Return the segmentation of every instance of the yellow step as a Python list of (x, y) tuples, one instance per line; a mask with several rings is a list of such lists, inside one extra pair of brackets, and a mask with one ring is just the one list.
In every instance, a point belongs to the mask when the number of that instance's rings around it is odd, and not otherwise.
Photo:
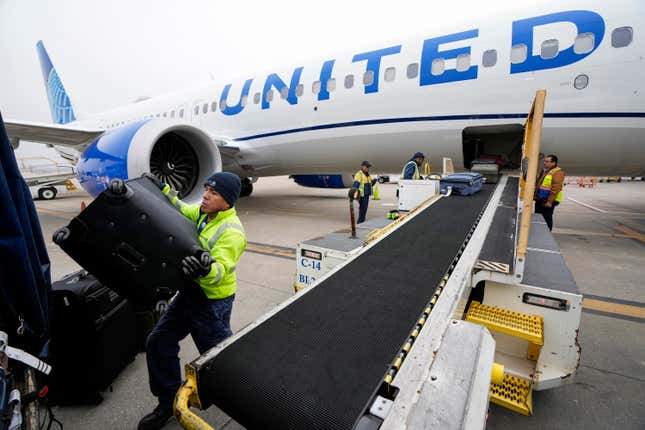
[(544, 344), (543, 323), (543, 317), (536, 315), (530, 315), (481, 304), (480, 302), (473, 301), (469, 307), (465, 320), (471, 322), (483, 325), (492, 331), (496, 331), (526, 340), (529, 342), (527, 350), (527, 358), (531, 360), (537, 361), (541, 348)]
[(507, 408), (524, 415), (528, 416), (532, 416), (532, 389), (531, 382), (527, 380), (506, 374), (504, 376), (502, 384), (491, 383), (489, 391), (490, 401), (503, 407)]

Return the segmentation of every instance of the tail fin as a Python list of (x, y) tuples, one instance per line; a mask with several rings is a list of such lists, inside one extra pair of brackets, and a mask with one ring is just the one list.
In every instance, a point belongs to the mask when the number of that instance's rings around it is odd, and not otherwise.
[(37, 48), (46, 91), (49, 101), (50, 109), (53, 121), (58, 124), (64, 124), (76, 120), (72, 105), (65, 89), (49, 57), (42, 41), (38, 41)]

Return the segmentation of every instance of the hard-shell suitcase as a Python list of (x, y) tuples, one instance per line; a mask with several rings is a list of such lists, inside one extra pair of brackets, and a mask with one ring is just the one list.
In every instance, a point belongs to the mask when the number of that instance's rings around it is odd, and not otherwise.
[(441, 179), (441, 188), (443, 192), (448, 186), (452, 187), (452, 192), (464, 196), (473, 194), (481, 190), (483, 182), (483, 177), (480, 173), (466, 172), (461, 173), (456, 173), (446, 176)]
[(65, 227), (53, 234), (54, 241), (69, 255), (84, 268), (94, 275), (104, 285), (137, 304), (153, 309), (158, 301), (166, 301), (185, 284), (186, 280), (181, 268), (181, 260), (190, 255), (208, 258), (208, 252), (202, 249), (194, 224), (180, 213), (147, 177), (126, 181), (121, 193), (114, 193), (108, 188), (101, 194)]
[(487, 183), (497, 183), (499, 179), (500, 173), (499, 166), (494, 159), (477, 159), (472, 162), (471, 167), (471, 172), (479, 173), (483, 175)]
[(137, 337), (135, 328), (136, 320), (134, 305), (99, 283), (93, 276), (82, 270), (71, 274), (52, 284), (49, 352), (52, 369), (50, 384), (52, 398), (61, 403), (97, 403), (101, 401), (100, 391), (108, 387), (124, 367), (133, 360), (138, 351)]

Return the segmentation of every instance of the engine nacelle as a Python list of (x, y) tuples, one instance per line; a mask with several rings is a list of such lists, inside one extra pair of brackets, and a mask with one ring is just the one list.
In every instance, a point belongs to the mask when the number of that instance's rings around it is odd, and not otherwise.
[(350, 174), (335, 174), (333, 175), (291, 175), (290, 177), (299, 185), (307, 187), (340, 189), (345, 188), (350, 188), (353, 183), (353, 176)]
[(151, 119), (133, 123), (106, 133), (88, 147), (81, 156), (76, 167), (81, 185), (94, 197), (106, 188), (111, 179), (116, 178), (126, 179), (139, 177), (143, 172), (151, 172), (178, 191), (181, 198), (188, 202), (198, 202), (202, 194), (202, 185), (208, 176), (222, 169), (221, 156), (217, 147), (210, 137), (200, 129), (188, 124)]

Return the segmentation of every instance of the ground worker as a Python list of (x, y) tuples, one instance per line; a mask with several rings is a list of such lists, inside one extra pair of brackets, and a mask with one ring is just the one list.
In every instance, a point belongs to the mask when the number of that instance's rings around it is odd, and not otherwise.
[(535, 212), (543, 215), (549, 230), (552, 230), (553, 222), (553, 213), (555, 208), (562, 200), (562, 192), (565, 176), (565, 172), (557, 166), (558, 162), (558, 156), (551, 154), (545, 157), (543, 161), (543, 170), (538, 180), (534, 199), (536, 200)]
[(423, 179), (419, 172), (419, 168), (423, 163), (425, 159), (424, 154), (420, 152), (416, 152), (408, 162), (404, 166), (401, 175), (402, 179), (409, 180), (416, 180)]
[(358, 198), (359, 204), (359, 216), (357, 222), (359, 224), (365, 221), (367, 211), (369, 202), (369, 196), (371, 195), (373, 182), (370, 176), (369, 171), (371, 164), (366, 160), (361, 163), (361, 168), (355, 175), (353, 184), (350, 190), (350, 198)]
[(245, 233), (234, 206), (240, 194), (241, 186), (240, 178), (233, 173), (220, 172), (210, 176), (204, 185), (205, 190), (200, 204), (189, 205), (178, 199), (177, 192), (150, 174), (144, 174), (157, 185), (180, 212), (194, 223), (202, 246), (210, 252), (211, 261), (200, 261), (194, 256), (186, 257), (182, 262), (182, 269), (187, 278), (186, 287), (178, 293), (148, 337), (146, 344), (147, 361), (151, 391), (158, 399), (158, 405), (152, 412), (142, 418), (138, 426), (139, 430), (161, 429), (173, 414), (173, 401), (181, 382), (180, 362), (178, 357), (180, 341), (190, 333), (201, 355), (231, 335), (230, 320), (236, 289), (236, 267), (247, 243)]

